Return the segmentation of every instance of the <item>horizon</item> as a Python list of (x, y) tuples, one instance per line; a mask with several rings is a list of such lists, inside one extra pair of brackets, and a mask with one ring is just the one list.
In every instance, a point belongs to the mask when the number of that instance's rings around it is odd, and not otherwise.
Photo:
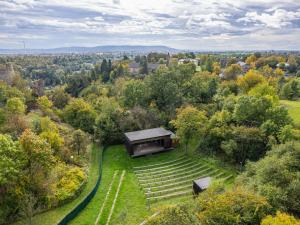
[(137, 45), (144, 46), (166, 46), (180, 50), (207, 51), (296, 51), (300, 51), (300, 2), (296, 0), (252, 0), (239, 1), (229, 0), (218, 1), (214, 0), (203, 2), (196, 0), (185, 1), (181, 0), (149, 1), (116, 0), (104, 1), (88, 0), (80, 1), (54, 0), (34, 1), (14, 0), (12, 1), (0, 1), (0, 17), (2, 22), (0, 26), (0, 49), (48, 49), (70, 47), (83, 47)]

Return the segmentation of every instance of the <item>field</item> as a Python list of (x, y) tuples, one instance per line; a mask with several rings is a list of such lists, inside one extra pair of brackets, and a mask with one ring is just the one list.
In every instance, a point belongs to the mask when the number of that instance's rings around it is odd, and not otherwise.
[[(33, 221), (33, 225), (54, 225), (56, 224), (70, 211), (93, 189), (98, 177), (99, 171), (99, 167), (101, 152), (102, 150), (98, 147), (94, 145), (91, 149), (91, 157), (92, 157), (89, 174), (88, 180), (83, 190), (77, 198), (70, 202), (60, 207), (55, 208), (43, 213), (34, 216)], [(22, 225), (26, 223), (23, 221), (18, 222), (14, 224), (17, 225)]]
[(294, 122), (297, 127), (300, 127), (300, 101), (293, 101), (285, 100), (281, 100), (280, 103), (288, 108), (289, 113), (292, 118), (293, 118)]
[(110, 146), (104, 153), (102, 180), (98, 191), (90, 203), (70, 224), (73, 225), (101, 224), (128, 225), (140, 224), (143, 220), (156, 211), (158, 207), (165, 204), (181, 202), (192, 197), (192, 179), (210, 175), (211, 176), (226, 179), (226, 183), (231, 183), (235, 175), (231, 170), (222, 168), (216, 161), (199, 158), (184, 156), (179, 149), (166, 153), (133, 159), (129, 157), (123, 146)]

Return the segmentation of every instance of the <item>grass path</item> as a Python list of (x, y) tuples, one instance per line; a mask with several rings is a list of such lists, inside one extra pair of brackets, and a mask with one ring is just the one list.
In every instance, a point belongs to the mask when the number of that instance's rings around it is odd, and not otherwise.
[[(91, 161), (89, 173), (88, 178), (86, 185), (83, 190), (76, 199), (66, 204), (43, 213), (37, 215), (33, 217), (33, 225), (55, 225), (70, 211), (78, 204), (79, 204), (84, 197), (93, 189), (97, 181), (97, 180), (99, 173), (99, 165), (101, 158), (101, 153), (102, 149), (95, 145), (93, 145), (91, 149)], [(20, 222), (15, 223), (15, 225), (22, 225), (27, 224), (23, 221), (18, 221)]]

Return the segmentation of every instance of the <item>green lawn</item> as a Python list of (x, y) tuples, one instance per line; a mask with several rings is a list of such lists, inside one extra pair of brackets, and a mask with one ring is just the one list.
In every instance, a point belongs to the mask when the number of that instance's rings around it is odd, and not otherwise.
[[(178, 149), (165, 153), (133, 159), (129, 157), (124, 147), (124, 146), (119, 145), (117, 146), (111, 146), (104, 151), (102, 178), (99, 189), (95, 196), (89, 204), (70, 224), (73, 225), (87, 225), (94, 224), (101, 208), (105, 198), (106, 202), (104, 209), (102, 212), (100, 222), (97, 224), (105, 224), (113, 202), (122, 171), (126, 169), (126, 174), (121, 187), (115, 206), (110, 223), (113, 225), (136, 225), (142, 222), (146, 218), (154, 213), (157, 207), (167, 204), (176, 203), (184, 201), (188, 197), (184, 197), (173, 198), (169, 200), (159, 201), (150, 205), (150, 209), (144, 193), (139, 183), (136, 175), (133, 171), (133, 167), (155, 164), (173, 160), (182, 156), (183, 152)], [(196, 161), (198, 160), (214, 168), (220, 169), (224, 171), (215, 161), (210, 161), (206, 159), (202, 159), (197, 157), (190, 157), (191, 159)], [(112, 184), (110, 193), (107, 198), (106, 198), (111, 182)], [(226, 170), (226, 174), (233, 174), (232, 171)], [(113, 180), (114, 172), (118, 172), (116, 177)]]
[(289, 113), (292, 118), (293, 118), (294, 122), (297, 127), (300, 127), (300, 101), (293, 101), (285, 100), (281, 100), (280, 103), (288, 108)]
[[(95, 145), (91, 147), (91, 156), (92, 158), (89, 173), (88, 180), (83, 190), (77, 198), (70, 202), (60, 207), (55, 208), (43, 213), (34, 216), (33, 220), (33, 224), (36, 225), (55, 225), (70, 211), (78, 204), (79, 204), (84, 197), (92, 190), (95, 185), (96, 184), (99, 172), (99, 165), (101, 158), (101, 153), (102, 149), (101, 149)], [(23, 221), (18, 222), (14, 224), (17, 225), (22, 225), (26, 223)]]

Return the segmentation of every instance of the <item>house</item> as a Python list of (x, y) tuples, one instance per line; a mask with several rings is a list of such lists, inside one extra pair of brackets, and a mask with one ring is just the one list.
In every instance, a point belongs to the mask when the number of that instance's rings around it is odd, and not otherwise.
[(197, 195), (201, 192), (207, 189), (211, 183), (211, 177), (206, 177), (204, 178), (203, 178), (196, 180), (193, 181), (193, 190), (195, 195)]
[(132, 62), (128, 64), (128, 68), (130, 73), (134, 74), (138, 74), (140, 72), (140, 68), (141, 68), (140, 64), (136, 62)]
[(289, 63), (280, 63), (276, 64), (277, 69), (278, 68), (285, 69), (288, 67), (289, 67)]
[(148, 63), (147, 67), (148, 65), (148, 71), (150, 72), (154, 72), (161, 66), (165, 66), (165, 64), (152, 63)]
[(194, 65), (198, 66), (198, 60), (196, 59), (184, 58), (186, 59), (182, 59), (178, 60), (178, 64), (180, 65), (190, 63), (196, 64)]
[(239, 61), (235, 64), (238, 64), (242, 69), (244, 73), (245, 71), (245, 73), (250, 69), (250, 65), (249, 65), (242, 61)]
[(128, 154), (132, 157), (136, 157), (161, 152), (168, 151), (173, 149), (172, 144), (172, 137), (174, 137), (174, 133), (170, 131), (160, 127), (159, 128), (155, 128), (136, 131), (130, 132), (125, 133), (125, 144)]

